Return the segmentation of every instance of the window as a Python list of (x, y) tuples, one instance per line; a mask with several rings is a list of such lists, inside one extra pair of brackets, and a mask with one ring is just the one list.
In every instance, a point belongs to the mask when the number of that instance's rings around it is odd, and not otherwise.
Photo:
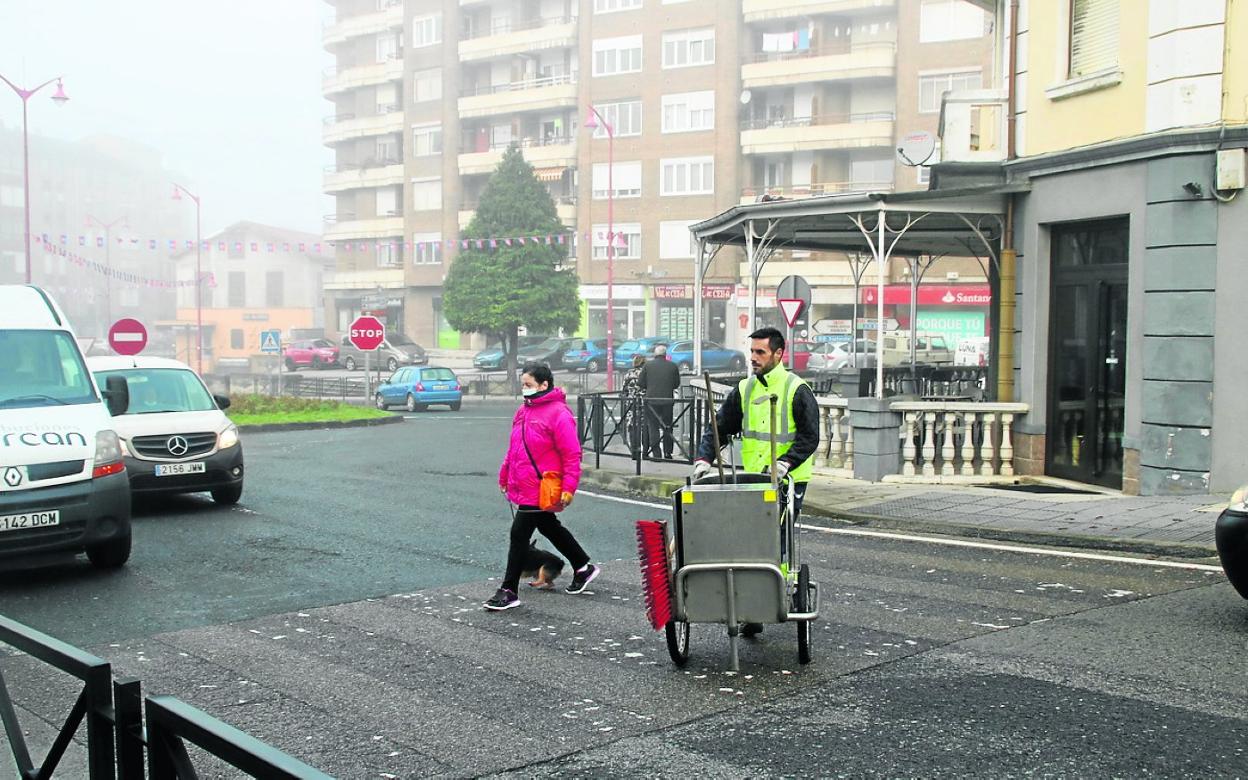
[(423, 179), (412, 179), (412, 211), (438, 210), (442, 205), (442, 190), (440, 177)]
[(442, 17), (440, 13), (421, 17), (414, 18), (412, 24), (412, 44), (413, 48), (425, 47), (441, 43), (442, 39)]
[(442, 263), (443, 255), (443, 245), (440, 233), (414, 233), (412, 237), (413, 251), (413, 265), (437, 265)]
[(894, 170), (894, 162), (891, 157), (874, 159), (853, 160), (850, 166), (851, 182), (854, 190), (874, 190), (890, 186), (893, 180)]
[(416, 103), (442, 99), (442, 68), (431, 68), (413, 72), (413, 98)]
[(594, 0), (594, 5), (593, 9), (595, 14), (613, 12), (640, 8), (642, 5), (642, 0)]
[(396, 85), (392, 83), (378, 85), (375, 89), (375, 96), (376, 114), (383, 115), (396, 111), (400, 109), (397, 93), (397, 89)]
[(241, 329), (231, 329), (230, 334), (230, 348), (236, 350), (241, 350), (244, 346), (244, 331)]
[(1118, 0), (1071, 0), (1070, 49), (1069, 76), (1075, 78), (1088, 75), (1112, 68), (1117, 65), (1118, 31)]
[[(640, 225), (636, 223), (626, 224), (616, 223), (613, 228), (617, 234), (622, 236), (625, 246), (616, 245), (614, 259), (636, 260), (641, 258), (641, 232)], [(608, 225), (604, 223), (593, 225), (592, 260), (607, 260), (607, 239)]]
[(710, 156), (703, 157), (677, 158), (664, 159), (660, 161), (661, 175), (661, 196), (672, 196), (714, 194), (714, 158)]
[(919, 82), (919, 113), (935, 113), (940, 111), (944, 92), (980, 89), (982, 85), (982, 73), (978, 70), (921, 75)]
[(696, 30), (665, 33), (662, 38), (662, 68), (690, 67), (715, 63), (715, 46), (714, 29), (707, 28)]
[(241, 308), (245, 306), (246, 295), (245, 294), (245, 272), (235, 272), (233, 271), (228, 273), (228, 281), (227, 306), (234, 308)]
[[(612, 128), (616, 137), (635, 136), (642, 134), (642, 104), (640, 100), (602, 104), (594, 106)], [(594, 138), (607, 138), (607, 132), (601, 125), (594, 132)]]
[(662, 133), (673, 133), (709, 130), (714, 129), (714, 90), (666, 95), (662, 96)]
[(642, 67), (642, 37), (638, 35), (600, 39), (593, 41), (593, 77), (640, 72)]
[(265, 275), (265, 304), (269, 307), (280, 307), (284, 306), (284, 273), (280, 270), (276, 271), (267, 271)]
[(376, 266), (379, 268), (394, 268), (402, 266), (402, 261), (401, 244), (397, 241), (389, 241), (376, 244), (375, 251)]
[[(618, 162), (614, 164), (614, 169), (610, 178), (610, 186), (614, 189), (614, 198), (633, 198), (640, 197), (641, 191), (641, 164), (639, 160), (632, 162)], [(594, 163), (592, 171), (592, 198), (597, 199), (607, 199), (609, 187), (608, 183), (609, 175), (608, 164)]]
[(440, 123), (433, 123), (413, 126), (413, 138), (412, 153), (414, 157), (436, 156), (441, 154), (443, 150), (443, 138), (442, 127)]
[(383, 63), (398, 58), (401, 54), (401, 45), (400, 36), (391, 34), (383, 34), (376, 37), (376, 62)]
[(984, 11), (965, 0), (922, 0), (920, 11), (920, 43), (930, 43), (978, 38), (985, 35), (986, 24)]
[(377, 189), (375, 193), (375, 213), (377, 217), (395, 216), (399, 215), (399, 211), (397, 203), (397, 187), (383, 187)]
[(689, 230), (690, 225), (695, 224), (697, 220), (660, 222), (660, 246), (659, 255), (660, 259), (687, 259), (695, 257), (697, 253), (697, 244)]

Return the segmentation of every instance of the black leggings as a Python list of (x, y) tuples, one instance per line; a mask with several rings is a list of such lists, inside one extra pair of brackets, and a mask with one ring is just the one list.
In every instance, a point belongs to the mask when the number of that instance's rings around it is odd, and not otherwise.
[(511, 530), (506, 572), (501, 586), (514, 592), (517, 589), (534, 530), (538, 531), (549, 540), (563, 557), (567, 559), (574, 571), (589, 563), (589, 557), (568, 529), (562, 525), (555, 513), (541, 510), (535, 506), (522, 505), (517, 508)]

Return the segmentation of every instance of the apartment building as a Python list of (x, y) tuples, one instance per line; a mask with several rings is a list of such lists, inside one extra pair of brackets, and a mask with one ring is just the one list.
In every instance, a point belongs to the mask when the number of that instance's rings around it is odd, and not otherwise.
[[(803, 197), (849, 191), (926, 188), (923, 171), (897, 163), (895, 149), (901, 134), (936, 130), (941, 91), (975, 85), (970, 74), (992, 72), (992, 16), (960, 0), (411, 0), (338, 0), (324, 39), (338, 63), (325, 77), (324, 94), (334, 105), (323, 136), (337, 158), (324, 183), (337, 208), (327, 219), (325, 239), (337, 243), (337, 272), (327, 284), (328, 327), (343, 327), (370, 297), (385, 296), (389, 325), (426, 344), (457, 348), (469, 341), (447, 327), (441, 312), (440, 285), (486, 180), (508, 145), (518, 144), (559, 207), (582, 283), (583, 334), (605, 334), (609, 276), (617, 339), (660, 333), (677, 339), (692, 336), (694, 251), (687, 225), (758, 197)], [(705, 335), (716, 342), (739, 339), (744, 309), (739, 252), (726, 251), (709, 259)], [(847, 266), (838, 259), (779, 254), (759, 282), (765, 290), (789, 272), (806, 274), (816, 288), (817, 316), (841, 316), (852, 303)], [(585, 128), (591, 108), (612, 128)], [(609, 225), (617, 235), (614, 263), (607, 263)]]

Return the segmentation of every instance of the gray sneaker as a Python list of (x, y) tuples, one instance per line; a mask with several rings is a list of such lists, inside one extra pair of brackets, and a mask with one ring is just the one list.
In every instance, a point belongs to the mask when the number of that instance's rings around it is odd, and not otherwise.
[(565, 592), (569, 594), (581, 594), (591, 582), (601, 573), (601, 568), (593, 564), (588, 564), (574, 573), (572, 581), (565, 589)]
[(516, 593), (508, 589), (503, 588), (499, 588), (493, 597), (484, 603), (483, 606), (486, 610), (493, 611), (500, 611), (520, 606), (520, 602)]

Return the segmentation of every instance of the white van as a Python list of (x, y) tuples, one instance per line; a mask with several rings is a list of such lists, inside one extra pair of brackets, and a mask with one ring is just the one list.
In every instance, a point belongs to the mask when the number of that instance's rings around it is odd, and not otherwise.
[(177, 360), (155, 357), (97, 356), (86, 361), (97, 382), (104, 384), (116, 377), (127, 381), (130, 402), (126, 412), (114, 418), (133, 495), (147, 495), (210, 492), (216, 503), (230, 505), (239, 502), (243, 488), (244, 461), (238, 430), (223, 410), (229, 406), (228, 397), (212, 395), (198, 375), (188, 365)]
[(34, 286), (0, 285), (0, 565), (39, 563), (46, 557), (85, 552), (93, 565), (102, 568), (118, 568), (128, 560), (131, 547), (131, 498), (119, 439), (110, 412), (123, 412), (129, 400), (125, 380), (114, 380), (102, 394), (87, 368), (66, 316), (44, 291)]

